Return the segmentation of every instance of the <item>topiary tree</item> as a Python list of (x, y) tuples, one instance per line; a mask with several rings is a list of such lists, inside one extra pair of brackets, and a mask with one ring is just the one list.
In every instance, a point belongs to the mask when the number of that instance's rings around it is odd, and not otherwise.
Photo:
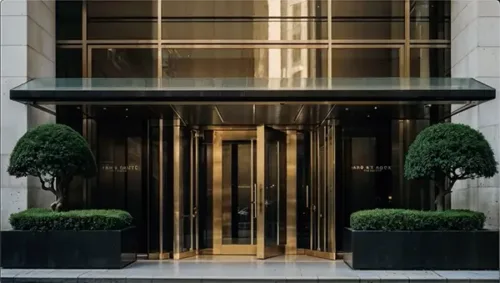
[[(404, 174), (407, 179), (426, 179), (435, 181), (437, 187), (435, 201), (436, 209), (442, 212), (443, 208), (444, 196), (450, 193), (455, 182), (459, 180), (470, 179), (474, 179), (480, 177), (493, 177), (497, 172), (497, 163), (495, 159), (494, 154), (489, 144), (481, 133), (468, 126), (460, 124), (443, 123), (431, 126), (423, 130), (416, 138), (410, 146), (406, 157), (404, 169)], [(448, 189), (441, 185), (438, 181), (439, 176), (445, 176), (449, 181)]]
[(47, 124), (33, 128), (23, 135), (18, 141), (11, 155), (8, 169), (8, 173), (13, 176), (18, 177), (34, 176), (40, 180), (42, 189), (51, 192), (56, 196), (56, 200), (51, 205), (52, 210), (59, 211), (67, 209), (65, 203), (68, 188), (70, 183), (75, 176), (91, 177), (95, 175), (97, 170), (94, 157), (85, 139), (78, 133), (66, 125), (58, 124)]

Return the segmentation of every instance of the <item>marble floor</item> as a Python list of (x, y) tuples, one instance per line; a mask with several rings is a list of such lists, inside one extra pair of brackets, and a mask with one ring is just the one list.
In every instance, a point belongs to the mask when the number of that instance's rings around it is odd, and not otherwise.
[(284, 282), (288, 281), (301, 282), (455, 282), (500, 282), (500, 271), (362, 271), (352, 270), (341, 261), (331, 261), (305, 257), (279, 257), (271, 260), (259, 261), (244, 257), (204, 257), (175, 261), (151, 261), (141, 260), (121, 270), (42, 270), (2, 269), (0, 282), (124, 282), (187, 282), (192, 283), (213, 282)]

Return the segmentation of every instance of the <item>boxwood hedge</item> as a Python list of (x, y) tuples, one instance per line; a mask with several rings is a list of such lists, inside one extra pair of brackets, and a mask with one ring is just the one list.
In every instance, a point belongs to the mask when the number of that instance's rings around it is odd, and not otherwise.
[(126, 228), (132, 225), (133, 218), (128, 212), (119, 210), (75, 210), (64, 212), (57, 212), (46, 209), (34, 208), (12, 214), (9, 219), (10, 223), (15, 230), (47, 231), (56, 230), (118, 230)]
[(350, 225), (353, 230), (370, 230), (393, 231), (461, 231), (480, 230), (484, 228), (485, 216), (483, 213), (464, 210), (430, 211), (423, 211), (399, 209), (376, 209), (372, 210), (364, 210), (353, 213), (350, 217)]

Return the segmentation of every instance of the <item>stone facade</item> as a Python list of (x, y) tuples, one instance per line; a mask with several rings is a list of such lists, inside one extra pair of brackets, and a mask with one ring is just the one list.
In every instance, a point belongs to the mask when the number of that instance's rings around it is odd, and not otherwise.
[[(500, 90), (500, 3), (495, 0), (453, 0), (451, 8), (451, 33), (452, 37), (451, 48), (452, 77), (471, 77)], [(486, 228), (498, 229), (500, 225), (500, 204), (500, 176), (498, 175), (490, 179), (467, 180), (456, 184), (451, 199), (453, 208), (465, 208), (484, 212), (487, 216)], [(490, 143), (498, 161), (500, 157), (500, 130), (499, 126), (500, 118), (500, 98), (487, 102), (456, 115), (452, 118), (452, 122), (468, 124), (482, 132)]]
[(29, 128), (42, 123), (55, 122), (54, 116), (11, 100), (9, 98), (9, 90), (33, 78), (55, 77), (55, 1), (47, 0), (32, 1), (28, 0), (4, 0), (0, 2), (1, 24), (1, 118), (1, 212), (1, 230), (9, 229), (8, 217), (13, 212), (19, 211), (32, 206), (44, 206), (50, 203), (53, 198), (49, 193), (40, 190), (37, 180), (22, 178), (17, 179), (9, 176), (6, 171), (11, 153), (16, 142)]

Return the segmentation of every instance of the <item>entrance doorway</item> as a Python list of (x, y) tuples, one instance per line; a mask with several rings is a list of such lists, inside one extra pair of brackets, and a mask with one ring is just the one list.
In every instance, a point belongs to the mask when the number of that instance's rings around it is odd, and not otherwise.
[(286, 234), (286, 133), (264, 126), (259, 126), (254, 130), (230, 130), (214, 131), (213, 138), (213, 254), (248, 255), (255, 255), (259, 260), (279, 255), (284, 252)]

